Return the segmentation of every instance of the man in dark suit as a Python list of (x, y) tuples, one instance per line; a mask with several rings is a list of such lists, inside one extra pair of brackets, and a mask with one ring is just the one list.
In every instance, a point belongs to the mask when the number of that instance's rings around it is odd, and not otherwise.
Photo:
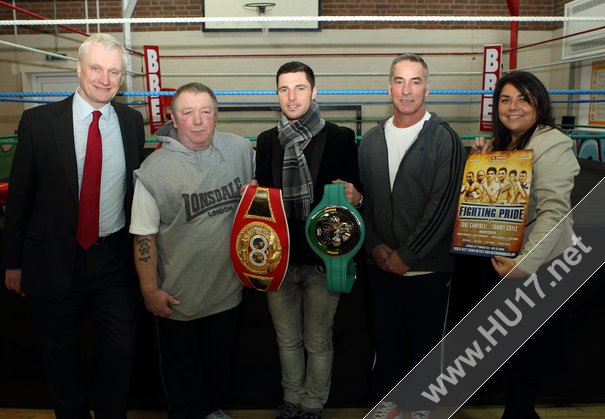
[(57, 418), (90, 419), (87, 391), (80, 364), (80, 335), (84, 310), (88, 312), (94, 328), (96, 363), (94, 405), (96, 419), (125, 419), (129, 382), (133, 361), (135, 338), (135, 312), (136, 281), (129, 270), (132, 259), (132, 241), (127, 232), (133, 188), (132, 172), (140, 165), (145, 136), (142, 117), (139, 112), (113, 101), (123, 79), (127, 58), (124, 46), (111, 35), (97, 34), (90, 37), (80, 46), (77, 69), (80, 85), (75, 94), (61, 101), (27, 110), (23, 113), (18, 130), (19, 143), (13, 161), (5, 222), (4, 247), (5, 284), (8, 289), (29, 297), (35, 323), (41, 336), (48, 386)]
[[(284, 401), (278, 419), (299, 418), (312, 419), (321, 418), (321, 411), (329, 395), (333, 353), (332, 338), (332, 325), (339, 299), (339, 293), (328, 291), (324, 264), (307, 243), (305, 235), (305, 224), (310, 212), (322, 199), (325, 185), (334, 182), (345, 182), (345, 194), (347, 201), (358, 207), (362, 202), (357, 161), (357, 150), (354, 131), (323, 120), (315, 100), (317, 92), (314, 73), (310, 67), (301, 62), (290, 62), (281, 66), (276, 75), (277, 91), (281, 109), (281, 117), (278, 126), (259, 135), (257, 145), (256, 180), (260, 186), (281, 188), (290, 236), (290, 256), (287, 274), (279, 291), (267, 294), (269, 307), (276, 332), (281, 364)], [(305, 363), (305, 348), (308, 357)]]

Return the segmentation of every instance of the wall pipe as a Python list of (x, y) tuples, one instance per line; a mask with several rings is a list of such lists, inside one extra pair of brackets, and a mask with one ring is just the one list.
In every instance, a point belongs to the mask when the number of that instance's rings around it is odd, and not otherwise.
[[(509, 69), (514, 71), (517, 67), (517, 56), (518, 42), (519, 22), (514, 20), (511, 24), (510, 44), (509, 65)], [(508, 9), (511, 16), (519, 16), (519, 0), (507, 0)]]

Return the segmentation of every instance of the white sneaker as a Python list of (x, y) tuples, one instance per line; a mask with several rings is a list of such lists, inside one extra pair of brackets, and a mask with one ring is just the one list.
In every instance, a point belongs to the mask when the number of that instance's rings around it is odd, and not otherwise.
[(371, 419), (403, 419), (403, 413), (399, 411), (398, 407), (394, 402), (382, 401), (377, 407)]
[(232, 419), (232, 418), (221, 410), (220, 409), (218, 410), (213, 412), (209, 414), (204, 418), (206, 419)]
[(412, 411), (410, 415), (411, 419), (430, 419), (430, 411), (428, 410), (421, 410), (419, 411)]

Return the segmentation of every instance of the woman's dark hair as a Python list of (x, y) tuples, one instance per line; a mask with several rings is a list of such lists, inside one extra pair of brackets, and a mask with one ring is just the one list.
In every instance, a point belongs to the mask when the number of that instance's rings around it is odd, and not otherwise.
[(504, 126), (500, 120), (498, 109), (498, 105), (503, 87), (508, 84), (513, 85), (520, 93), (527, 102), (535, 109), (537, 117), (536, 123), (525, 132), (521, 136), (515, 148), (520, 149), (525, 148), (537, 126), (549, 126), (554, 128), (553, 123), (553, 115), (551, 102), (549, 94), (546, 88), (540, 80), (534, 74), (524, 71), (513, 71), (500, 78), (496, 85), (493, 96), (493, 124), (494, 128), (493, 137), (494, 139), (493, 146), (495, 150), (506, 150), (512, 140), (510, 130)]

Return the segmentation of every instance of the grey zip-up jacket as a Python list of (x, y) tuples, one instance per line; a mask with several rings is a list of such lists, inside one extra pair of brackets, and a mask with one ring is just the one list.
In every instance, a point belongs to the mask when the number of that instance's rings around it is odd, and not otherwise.
[[(384, 128), (386, 118), (364, 135), (359, 148), (360, 177), (365, 191), (365, 208), (363, 216), (366, 230), (365, 245), (369, 255), (375, 246), (383, 243), (396, 250), (402, 261), (410, 267), (410, 271), (452, 272), (454, 268), (453, 256), (449, 253), (459, 191), (462, 179), (466, 155), (463, 145), (455, 131), (437, 114), (431, 112), (431, 118), (425, 122), (417, 138), (407, 151), (400, 164), (392, 191), (389, 177), (388, 154)], [(374, 263), (370, 256), (369, 263)]]

